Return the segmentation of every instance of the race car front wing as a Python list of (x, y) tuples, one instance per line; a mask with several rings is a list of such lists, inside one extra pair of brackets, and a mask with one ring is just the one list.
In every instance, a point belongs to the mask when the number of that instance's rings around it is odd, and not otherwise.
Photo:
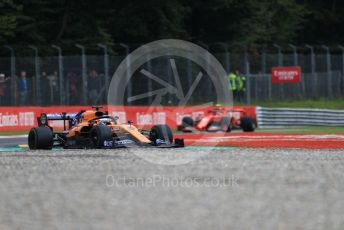
[(113, 148), (132, 147), (150, 147), (169, 148), (175, 148), (184, 147), (184, 139), (178, 138), (177, 137), (174, 141), (174, 143), (160, 139), (155, 139), (157, 140), (150, 142), (152, 143), (142, 143), (134, 142), (136, 141), (130, 139), (114, 140), (108, 140), (104, 141), (104, 148)]

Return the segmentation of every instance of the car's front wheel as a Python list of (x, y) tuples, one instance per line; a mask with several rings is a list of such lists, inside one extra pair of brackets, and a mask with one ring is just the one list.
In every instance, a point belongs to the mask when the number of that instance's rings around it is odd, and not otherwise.
[(91, 129), (90, 134), (92, 142), (95, 148), (99, 148), (106, 147), (104, 143), (106, 142), (104, 141), (111, 141), (113, 138), (112, 130), (108, 127), (104, 125), (97, 125), (99, 126), (95, 126)]
[(162, 143), (169, 143), (169, 144), (173, 143), (173, 134), (171, 129), (166, 125), (157, 125), (153, 126), (150, 132), (150, 134), (149, 136), (151, 141), (156, 144), (159, 144), (159, 140)]

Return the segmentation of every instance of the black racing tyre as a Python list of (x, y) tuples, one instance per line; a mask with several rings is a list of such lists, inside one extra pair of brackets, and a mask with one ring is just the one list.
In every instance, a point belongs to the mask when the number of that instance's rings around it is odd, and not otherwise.
[(244, 132), (253, 132), (255, 128), (254, 127), (253, 119), (250, 117), (244, 116), (246, 117), (242, 117), (241, 120), (241, 128), (242, 128)]
[(182, 127), (192, 127), (194, 126), (194, 122), (192, 118), (193, 117), (190, 117), (186, 116), (188, 117), (183, 117), (182, 122)]
[(156, 125), (152, 127), (150, 133), (149, 138), (152, 142), (156, 143), (156, 140), (159, 139), (165, 141), (169, 141), (167, 142), (173, 143), (173, 135), (172, 130), (168, 127), (170, 126), (164, 125)]
[(53, 146), (53, 133), (51, 129), (47, 127), (37, 127), (31, 129), (28, 136), (28, 144), (30, 149), (33, 150), (43, 149), (46, 150), (51, 150)]
[(95, 148), (100, 148), (104, 147), (104, 141), (109, 141), (113, 140), (113, 135), (112, 130), (108, 127), (104, 125), (97, 125), (92, 128), (90, 132), (91, 139)]
[(231, 121), (230, 117), (222, 117), (220, 121), (220, 125), (222, 130), (225, 132), (231, 132)]

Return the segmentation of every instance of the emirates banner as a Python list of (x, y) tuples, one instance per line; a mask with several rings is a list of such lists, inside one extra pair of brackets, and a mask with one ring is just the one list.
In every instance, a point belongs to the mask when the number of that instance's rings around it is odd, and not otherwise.
[(295, 67), (273, 67), (272, 70), (272, 82), (275, 83), (296, 83), (301, 81), (301, 67), (297, 66)]
[[(110, 110), (108, 106), (104, 106), (103, 111), (115, 111), (108, 115), (118, 116), (120, 123), (125, 123), (131, 121), (137, 126), (141, 128), (148, 128), (158, 124), (167, 124), (173, 129), (180, 125), (183, 117), (188, 116), (195, 118), (206, 113), (215, 107), (211, 106), (203, 107), (199, 106), (188, 106), (184, 107), (168, 106), (164, 107), (158, 106), (153, 107), (151, 106), (111, 106)], [(49, 107), (0, 107), (0, 131), (13, 131), (28, 130), (33, 127), (37, 126), (37, 118), (42, 113), (60, 113), (65, 112), (69, 113), (78, 112), (81, 110), (88, 110), (93, 109), (89, 106), (51, 106)], [(255, 107), (251, 106), (245, 107), (233, 107), (233, 109), (244, 109), (248, 115), (254, 117), (256, 116)], [(63, 127), (63, 121), (50, 121), (50, 125), (53, 127), (59, 128)]]

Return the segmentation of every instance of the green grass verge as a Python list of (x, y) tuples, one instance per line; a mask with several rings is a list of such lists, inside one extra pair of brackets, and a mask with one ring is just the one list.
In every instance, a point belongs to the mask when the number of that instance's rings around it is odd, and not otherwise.
[[(282, 101), (278, 100), (266, 101), (253, 101), (252, 104), (254, 106), (258, 106), (276, 108), (280, 107), (297, 108), (309, 108), (330, 109), (344, 109), (344, 98), (336, 98), (330, 99), (320, 98), (322, 99), (314, 100), (290, 100)], [(243, 104), (237, 103), (234, 104), (237, 105), (241, 105)]]
[(0, 131), (0, 136), (6, 136), (15, 135), (19, 135), (28, 134), (29, 132), (29, 130), (25, 131)]

